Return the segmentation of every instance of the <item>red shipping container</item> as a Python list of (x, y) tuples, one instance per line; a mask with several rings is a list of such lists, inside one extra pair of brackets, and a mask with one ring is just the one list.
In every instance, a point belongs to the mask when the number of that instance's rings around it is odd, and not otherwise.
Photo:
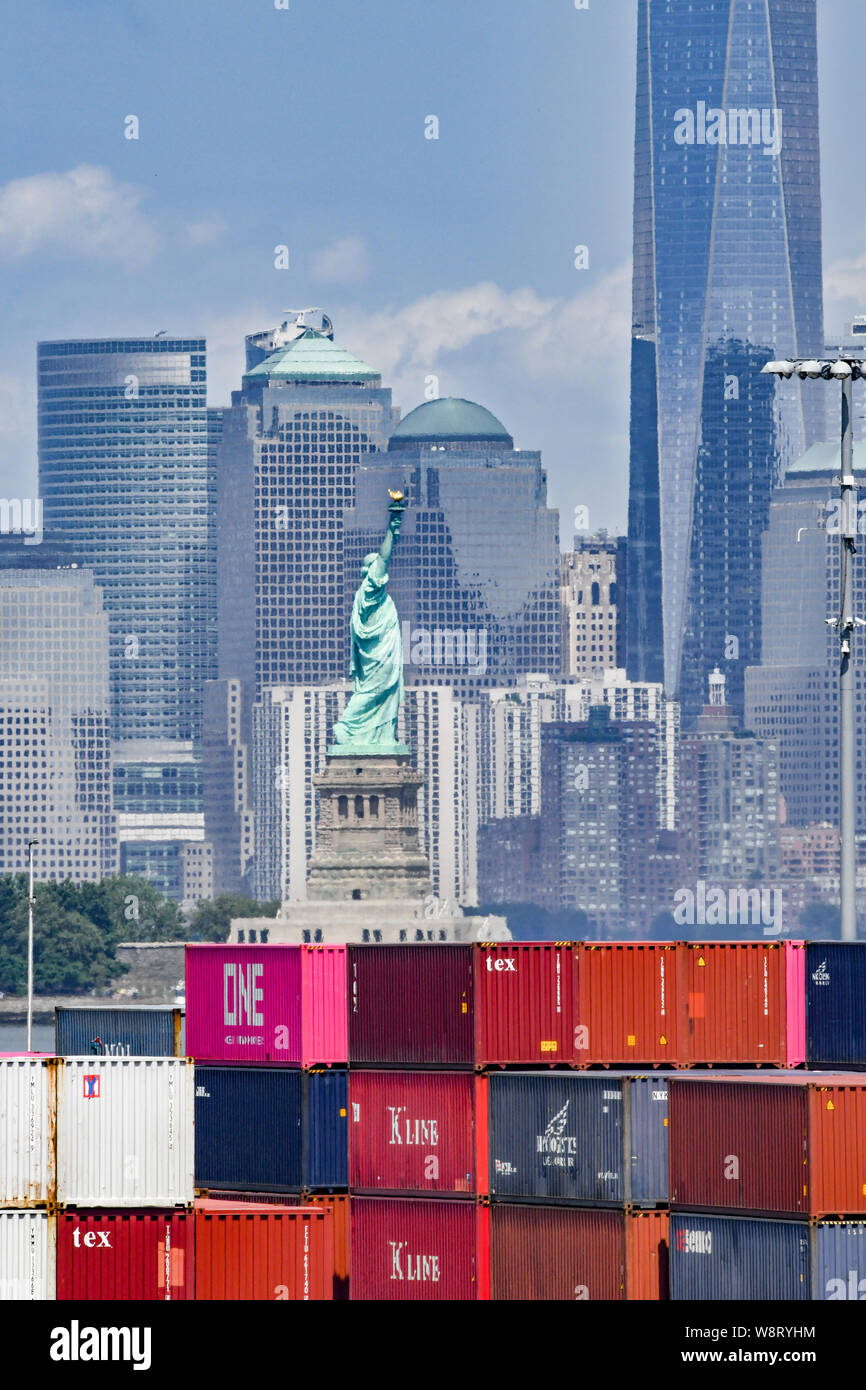
[(685, 1209), (815, 1218), (866, 1215), (866, 1079), (854, 1076), (771, 1074), (759, 1077), (673, 1079), (669, 1087), (671, 1207)]
[(527, 1065), (572, 1063), (581, 1060), (575, 1041), (573, 989), (574, 985), (574, 943), (511, 943), (474, 945), (475, 1062), (480, 1065), (513, 1064)]
[(199, 1061), (244, 1065), (259, 1063), (303, 1066), (343, 1064), (347, 1061), (346, 980), (346, 948), (342, 946), (224, 945), (187, 945), (186, 950), (186, 1043), (188, 1055)]
[(668, 1215), (662, 1211), (633, 1212), (526, 1204), (496, 1203), (491, 1207), (491, 1300), (582, 1301), (658, 1300), (667, 1298), (667, 1257)]
[(408, 1069), (414, 1066), (471, 1067), (474, 1061), (474, 1032), (472, 950), (470, 944), (349, 946), (349, 1062), (356, 1066), (394, 1066)]
[(310, 1301), (332, 1301), (334, 1296), (334, 1256), (333, 1217), (330, 1211), (319, 1207), (295, 1207), (198, 1200), (195, 1205), (196, 1259), (196, 1300)]
[(349, 1077), (349, 1185), (353, 1192), (459, 1196), (488, 1190), (486, 1077), (464, 1072), (383, 1071), (353, 1071)]
[(489, 1208), (470, 1202), (419, 1199), (351, 1197), (352, 1301), (462, 1301), (481, 1300), (489, 1298)]
[(675, 1064), (679, 1059), (676, 953), (673, 943), (583, 943), (574, 951), (576, 1016), (575, 1040), (577, 1058), (584, 1063), (651, 1066)]
[(349, 1296), (350, 1262), (350, 1197), (346, 1194), (276, 1194), (209, 1191), (207, 1200), (227, 1202), (235, 1208), (238, 1204), (258, 1206), (319, 1206), (332, 1213), (334, 1232), (334, 1301), (346, 1301)]
[(192, 1214), (182, 1211), (90, 1210), (66, 1209), (57, 1213), (57, 1296), (58, 1300), (131, 1301), (193, 1300), (194, 1296), (194, 1228)]
[(805, 1058), (805, 948), (802, 942), (712, 942), (700, 944), (684, 943), (677, 944), (677, 992), (682, 1013), (678, 1035), (678, 1064), (765, 1064), (786, 1067), (801, 1064)]

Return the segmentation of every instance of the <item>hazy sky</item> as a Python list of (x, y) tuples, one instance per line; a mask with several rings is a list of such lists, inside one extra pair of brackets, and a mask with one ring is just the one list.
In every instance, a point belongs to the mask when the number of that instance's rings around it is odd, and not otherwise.
[[(589, 506), (591, 525), (623, 529), (626, 519), (635, 0), (590, 0), (586, 11), (570, 0), (290, 0), (285, 10), (270, 0), (40, 0), (14, 9), (0, 57), (3, 151), (0, 187), (0, 496), (30, 495), (35, 487), (35, 345), (38, 339), (145, 334), (207, 335), (210, 402), (224, 405), (243, 372), (243, 334), (275, 324), (285, 308), (321, 304), (333, 318), (337, 340), (379, 369), (405, 414), (423, 399), (425, 376), (438, 374), (441, 392), (476, 399), (500, 416), (521, 448), (542, 448), (565, 543), (575, 505)], [(862, 91), (866, 41), (864, 0), (818, 0), (827, 330), (866, 306), (866, 193)], [(289, 246), (290, 269), (274, 269), (274, 248)], [(574, 269), (576, 245), (589, 247), (589, 268)], [(138, 117), (140, 139), (124, 139), (125, 118)], [(439, 140), (424, 138), (429, 116), (439, 118)]]

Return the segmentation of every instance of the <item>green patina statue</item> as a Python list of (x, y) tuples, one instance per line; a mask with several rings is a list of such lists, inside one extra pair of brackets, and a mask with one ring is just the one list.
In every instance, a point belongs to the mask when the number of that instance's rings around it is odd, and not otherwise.
[(334, 728), (334, 743), (328, 750), (330, 755), (408, 754), (408, 748), (397, 740), (397, 719), (399, 707), (403, 700), (403, 657), (400, 624), (395, 604), (387, 592), (388, 576), (387, 565), (399, 533), (406, 504), (402, 493), (390, 493), (388, 528), (378, 552), (366, 555), (362, 565), (362, 579), (354, 597), (351, 618), (351, 670), (353, 693), (342, 716)]

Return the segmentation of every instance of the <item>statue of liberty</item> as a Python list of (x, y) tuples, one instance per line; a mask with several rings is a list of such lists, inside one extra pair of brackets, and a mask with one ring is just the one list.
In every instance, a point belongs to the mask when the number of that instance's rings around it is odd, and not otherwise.
[(334, 727), (334, 742), (328, 754), (406, 754), (409, 749), (397, 740), (397, 719), (399, 707), (403, 700), (403, 658), (400, 625), (395, 604), (387, 592), (389, 577), (387, 567), (394, 545), (399, 536), (406, 503), (402, 493), (391, 492), (388, 527), (378, 552), (365, 555), (361, 570), (361, 582), (354, 596), (351, 617), (351, 672), (353, 693), (341, 717)]

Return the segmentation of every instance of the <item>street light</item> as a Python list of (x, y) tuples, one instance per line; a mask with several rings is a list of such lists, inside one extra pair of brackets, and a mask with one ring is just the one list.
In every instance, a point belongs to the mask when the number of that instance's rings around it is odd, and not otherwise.
[(855, 777), (856, 759), (855, 712), (856, 692), (852, 647), (854, 628), (865, 624), (853, 616), (853, 561), (857, 528), (856, 487), (853, 469), (852, 381), (866, 377), (866, 359), (841, 354), (834, 360), (803, 359), (771, 361), (762, 368), (762, 373), (776, 375), (787, 379), (796, 374), (801, 380), (818, 378), (839, 381), (842, 387), (841, 425), (840, 530), (840, 605), (838, 618), (826, 620), (838, 632), (840, 648), (839, 685), (840, 839), (840, 898), (841, 938), (847, 941), (856, 941), (856, 866), (855, 849), (856, 793)]
[(34, 896), (34, 874), (33, 851), (39, 841), (32, 839), (28, 841), (29, 875), (28, 920), (28, 998), (27, 1021), (27, 1040), (26, 1049), (29, 1054), (32, 1050), (33, 967), (33, 945), (34, 925), (33, 918)]

